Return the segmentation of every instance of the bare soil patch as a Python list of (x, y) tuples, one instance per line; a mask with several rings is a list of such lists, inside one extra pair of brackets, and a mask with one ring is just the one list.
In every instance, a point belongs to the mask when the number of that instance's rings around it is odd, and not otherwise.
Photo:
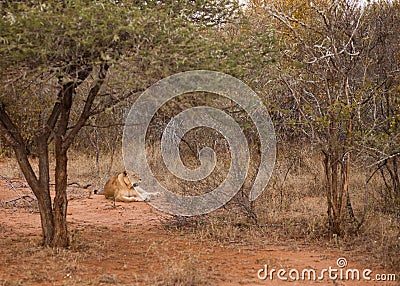
[[(316, 269), (318, 275), (323, 268), (338, 268), (336, 262), (339, 257), (346, 257), (349, 263), (348, 268), (366, 269), (371, 267), (368, 262), (350, 252), (321, 246), (286, 243), (269, 243), (267, 238), (261, 243), (252, 243), (248, 241), (225, 243), (205, 239), (183, 231), (175, 231), (164, 226), (173, 218), (157, 211), (145, 203), (113, 203), (102, 196), (92, 195), (89, 190), (71, 187), (68, 191), (69, 197), (68, 219), (71, 236), (71, 247), (67, 250), (53, 250), (40, 247), (41, 232), (39, 215), (34, 203), (20, 199), (12, 202), (3, 203), (19, 197), (8, 181), (1, 179), (0, 184), (0, 270), (0, 285), (315, 285), (396, 285), (393, 283), (361, 280), (360, 281), (329, 280), (326, 274), (323, 281), (280, 281), (275, 275), (274, 280), (260, 280), (256, 273), (267, 264), (269, 268), (292, 270)], [(19, 196), (32, 195), (29, 189), (20, 184), (18, 188)], [(382, 269), (374, 269), (372, 276), (376, 273), (391, 273)]]

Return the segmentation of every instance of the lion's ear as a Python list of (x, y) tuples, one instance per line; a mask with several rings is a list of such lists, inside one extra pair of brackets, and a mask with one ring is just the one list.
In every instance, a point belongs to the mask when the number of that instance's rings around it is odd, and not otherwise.
[(127, 176), (127, 171), (126, 170), (123, 172), (124, 176)]

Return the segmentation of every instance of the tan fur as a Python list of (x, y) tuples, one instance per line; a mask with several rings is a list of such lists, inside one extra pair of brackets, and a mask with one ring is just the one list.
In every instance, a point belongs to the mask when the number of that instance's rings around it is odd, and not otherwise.
[[(103, 194), (104, 194), (106, 198), (114, 198), (115, 201), (124, 202), (128, 202), (143, 201), (147, 198), (143, 198), (135, 189), (132, 185), (132, 183), (138, 184), (140, 180), (135, 176), (128, 176), (127, 172), (125, 171), (108, 180), (105, 185)], [(133, 182), (129, 179), (132, 178)]]

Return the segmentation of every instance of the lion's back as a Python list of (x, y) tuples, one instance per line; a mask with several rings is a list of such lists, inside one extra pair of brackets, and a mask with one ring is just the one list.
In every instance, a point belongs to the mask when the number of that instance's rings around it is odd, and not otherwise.
[(118, 182), (117, 177), (119, 176), (115, 176), (108, 180), (104, 187), (104, 193), (103, 193), (106, 198), (114, 197), (115, 196), (115, 192), (118, 191)]

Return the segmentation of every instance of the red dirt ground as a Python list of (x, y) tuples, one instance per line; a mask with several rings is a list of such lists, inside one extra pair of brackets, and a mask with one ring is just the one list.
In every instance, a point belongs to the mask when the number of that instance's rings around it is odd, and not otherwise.
[[(318, 281), (280, 281), (274, 272), (274, 279), (260, 280), (257, 276), (258, 270), (268, 264), (270, 269), (297, 269), (300, 273), (304, 269), (316, 269), (318, 276), (323, 268), (339, 268), (336, 263), (338, 258), (346, 257), (349, 264), (346, 269), (361, 269), (370, 268), (365, 261), (352, 257), (351, 253), (333, 249), (327, 249), (320, 246), (282, 245), (276, 245), (265, 243), (266, 247), (242, 243), (220, 243), (197, 237), (192, 234), (173, 230), (163, 227), (170, 217), (155, 210), (145, 203), (117, 203), (116, 207), (102, 196), (91, 195), (89, 190), (69, 188), (68, 220), (72, 244), (70, 250), (53, 250), (40, 247), (40, 237), (41, 233), (39, 215), (36, 209), (29, 203), (19, 200), (13, 203), (3, 203), (24, 194), (30, 194), (29, 190), (16, 181), (11, 184), (20, 184), (18, 189), (10, 189), (10, 182), (3, 179), (0, 183), (0, 229), (0, 285), (234, 285), (395, 285), (388, 282), (331, 280), (325, 275), (325, 279)], [(378, 273), (389, 273), (388, 271), (373, 269), (372, 278)]]

